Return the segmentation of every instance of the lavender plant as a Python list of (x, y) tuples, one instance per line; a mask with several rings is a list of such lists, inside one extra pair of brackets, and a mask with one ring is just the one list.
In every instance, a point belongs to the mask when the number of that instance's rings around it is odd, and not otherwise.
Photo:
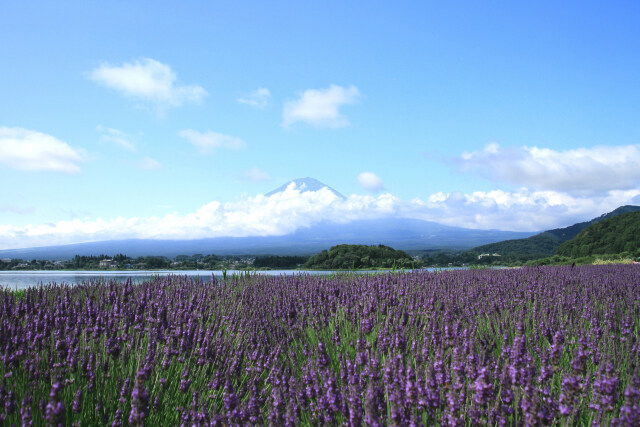
[(7, 290), (0, 291), (0, 420), (6, 425), (434, 425), (498, 424), (503, 425), (640, 425), (640, 269), (631, 265), (424, 272), (323, 276), (234, 276), (218, 282), (171, 275), (136, 284), (95, 281), (73, 287), (53, 284), (31, 288), (19, 295)]

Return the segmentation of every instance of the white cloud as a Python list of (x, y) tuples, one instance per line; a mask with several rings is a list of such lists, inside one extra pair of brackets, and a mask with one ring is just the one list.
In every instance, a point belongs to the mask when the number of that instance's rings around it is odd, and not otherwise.
[(259, 87), (258, 89), (245, 96), (243, 96), (237, 99), (238, 102), (262, 109), (266, 107), (271, 97), (270, 91), (266, 88)]
[(243, 180), (248, 181), (254, 182), (267, 181), (270, 179), (270, 176), (266, 173), (255, 167), (253, 168), (245, 171), (243, 175)]
[(187, 103), (198, 103), (208, 94), (203, 87), (195, 85), (177, 85), (177, 76), (170, 66), (149, 58), (143, 58), (132, 62), (119, 65), (103, 64), (89, 74), (90, 79), (100, 84), (118, 91), (125, 95), (158, 105), (160, 107), (177, 107)]
[(435, 221), (446, 225), (478, 229), (496, 229), (522, 231), (538, 231), (571, 224), (581, 220), (590, 219), (603, 213), (608, 210), (612, 210), (629, 200), (629, 194), (611, 194), (597, 199), (573, 197), (565, 193), (550, 191), (533, 191), (523, 188), (513, 192), (498, 190), (468, 193), (454, 192), (446, 194), (441, 192), (432, 194), (424, 201), (416, 199), (412, 200), (413, 210), (412, 216), (419, 219)]
[(18, 170), (31, 171), (49, 171), (71, 173), (77, 173), (81, 170), (79, 165), (83, 160), (83, 156), (80, 151), (73, 148), (66, 143), (52, 136), (38, 132), (20, 128), (14, 128), (0, 127), (0, 162)]
[(492, 180), (527, 186), (535, 189), (561, 191), (573, 194), (591, 194), (613, 190), (624, 190), (637, 187), (640, 182), (640, 145), (612, 146), (604, 146), (558, 151), (546, 148), (532, 147), (503, 148), (495, 143), (487, 145), (483, 150), (463, 153), (458, 161), (463, 170), (474, 171)]
[(356, 103), (360, 97), (360, 91), (353, 85), (346, 88), (335, 85), (331, 85), (325, 89), (310, 89), (303, 92), (298, 99), (289, 101), (284, 104), (282, 127), (288, 127), (297, 122), (307, 123), (316, 127), (321, 127), (336, 128), (349, 126), (350, 122), (345, 116), (341, 115), (339, 109), (343, 105)]
[(138, 164), (139, 168), (149, 171), (159, 170), (163, 168), (162, 164), (156, 160), (152, 158), (148, 157), (144, 157)]
[(189, 129), (179, 131), (178, 135), (187, 140), (194, 145), (199, 148), (202, 153), (212, 153), (216, 148), (239, 149), (244, 148), (245, 144), (243, 140), (239, 138), (210, 131), (203, 133)]
[(33, 226), (19, 227), (0, 224), (0, 249), (130, 238), (163, 239), (194, 239), (211, 237), (284, 235), (303, 227), (326, 221), (344, 223), (360, 219), (391, 218), (412, 218), (438, 222), (449, 225), (480, 229), (494, 229), (536, 231), (568, 225), (595, 217), (640, 197), (640, 190), (613, 191), (601, 196), (584, 198), (551, 191), (531, 191), (524, 188), (514, 192), (496, 191), (467, 193), (435, 193), (425, 199), (402, 200), (388, 193), (375, 196), (353, 194), (343, 200), (327, 188), (316, 191), (302, 191), (292, 183), (282, 192), (269, 196), (259, 195), (228, 203), (213, 201), (186, 215), (170, 214), (163, 216), (83, 220), (77, 219)]
[(382, 180), (373, 172), (361, 172), (357, 177), (358, 182), (364, 189), (368, 191), (375, 192), (382, 190), (384, 188)]
[(120, 147), (130, 151), (136, 151), (136, 149), (133, 137), (117, 129), (100, 126), (98, 126), (97, 129), (102, 135), (101, 137), (103, 141), (111, 143), (120, 146)]

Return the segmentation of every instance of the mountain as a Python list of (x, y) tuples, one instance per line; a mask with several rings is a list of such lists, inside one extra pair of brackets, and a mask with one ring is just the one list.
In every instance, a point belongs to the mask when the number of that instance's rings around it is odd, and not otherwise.
[[(116, 240), (22, 249), (0, 250), (0, 258), (41, 259), (59, 260), (72, 258), (76, 255), (111, 255), (122, 253), (132, 257), (153, 255), (172, 257), (182, 254), (188, 255), (197, 253), (225, 255), (229, 254), (276, 255), (310, 255), (340, 244), (385, 245), (402, 250), (451, 249), (463, 250), (476, 246), (511, 239), (529, 237), (534, 233), (493, 230), (478, 230), (447, 226), (433, 222), (402, 218), (386, 218), (382, 219), (358, 220), (345, 223), (321, 222), (286, 235), (277, 236), (227, 237), (185, 240), (166, 240), (138, 239)], [(327, 188), (339, 197), (345, 199), (343, 195), (325, 184), (313, 178), (303, 178), (294, 180), (266, 194), (270, 196), (283, 191), (292, 183), (303, 192)]]
[(634, 211), (625, 213), (602, 220), (587, 227), (580, 232), (576, 236), (560, 245), (557, 251), (558, 255), (575, 258), (584, 256), (610, 254), (618, 254), (624, 252), (633, 252), (640, 251), (640, 211)]
[(625, 205), (618, 208), (611, 212), (602, 215), (589, 221), (577, 223), (567, 227), (548, 230), (530, 237), (523, 239), (518, 239), (508, 240), (476, 247), (468, 251), (471, 253), (497, 253), (503, 256), (513, 256), (523, 260), (542, 258), (554, 255), (560, 246), (565, 242), (569, 241), (589, 226), (626, 213), (640, 211), (640, 206)]
[(323, 188), (327, 188), (341, 199), (346, 199), (346, 197), (334, 189), (323, 183), (313, 178), (308, 177), (306, 178), (301, 178), (295, 179), (285, 184), (270, 192), (264, 195), (268, 197), (273, 195), (284, 191), (290, 184), (294, 183), (299, 190), (304, 193), (309, 191), (314, 192), (319, 190)]
[(76, 255), (94, 255), (123, 253), (132, 257), (151, 255), (173, 257), (180, 254), (262, 254), (285, 255), (303, 254), (310, 255), (340, 244), (356, 244), (375, 245), (382, 244), (403, 250), (415, 250), (441, 248), (465, 249), (482, 244), (517, 237), (528, 237), (533, 233), (492, 230), (476, 230), (447, 226), (432, 222), (412, 219), (378, 219), (374, 220), (360, 220), (342, 224), (327, 222), (316, 224), (311, 227), (298, 229), (293, 233), (281, 236), (235, 237), (226, 237), (190, 240), (161, 240), (139, 239), (118, 240), (22, 249), (0, 250), (0, 258), (43, 259), (69, 259)]

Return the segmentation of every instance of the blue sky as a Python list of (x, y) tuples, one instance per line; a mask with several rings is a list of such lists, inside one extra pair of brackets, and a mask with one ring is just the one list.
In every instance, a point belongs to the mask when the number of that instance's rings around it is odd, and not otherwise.
[[(232, 2), (8, 2), (0, 8), (0, 249), (120, 237), (198, 237), (223, 235), (282, 234), (322, 219), (342, 220), (382, 216), (404, 216), (468, 227), (536, 231), (591, 218), (623, 204), (640, 203), (640, 29), (640, 4), (636, 2)], [(327, 194), (306, 194), (295, 188), (273, 200), (259, 196), (294, 178), (312, 176), (350, 197), (345, 201), (334, 200)]]

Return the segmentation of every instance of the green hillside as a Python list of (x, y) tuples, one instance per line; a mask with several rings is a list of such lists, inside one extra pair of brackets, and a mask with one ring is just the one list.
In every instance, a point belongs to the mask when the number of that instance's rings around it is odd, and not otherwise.
[(561, 245), (558, 249), (557, 254), (561, 256), (565, 256), (575, 258), (592, 255), (609, 254), (619, 254), (625, 252), (632, 254), (637, 254), (640, 250), (640, 212), (629, 212), (618, 216), (601, 221), (586, 228), (580, 232), (577, 236)]
[(468, 252), (485, 253), (498, 253), (502, 255), (522, 255), (536, 257), (554, 253), (563, 241), (560, 238), (548, 231), (546, 231), (525, 239), (517, 239), (502, 241), (473, 248)]
[(470, 254), (497, 253), (501, 255), (503, 261), (530, 260), (547, 257), (554, 255), (563, 243), (569, 241), (588, 227), (601, 222), (627, 213), (640, 211), (640, 206), (627, 205), (618, 208), (611, 212), (602, 215), (592, 220), (575, 224), (567, 227), (549, 230), (543, 232), (525, 239), (517, 239), (504, 241), (476, 247), (467, 251)]
[(329, 251), (325, 250), (311, 257), (305, 265), (306, 268), (321, 269), (338, 269), (371, 268), (414, 267), (414, 262), (410, 256), (403, 251), (394, 249), (384, 245), (373, 246), (344, 244), (331, 247)]

